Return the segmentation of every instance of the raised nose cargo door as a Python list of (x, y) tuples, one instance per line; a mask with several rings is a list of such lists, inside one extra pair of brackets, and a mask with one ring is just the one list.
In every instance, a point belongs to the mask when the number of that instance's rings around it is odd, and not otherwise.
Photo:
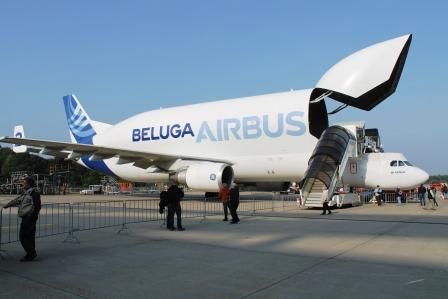
[(361, 109), (369, 111), (383, 101), (395, 91), (401, 75), (411, 41), (413, 35), (409, 34), (393, 39), (378, 43), (354, 53), (339, 62), (326, 72), (317, 84), (311, 95), (311, 101), (327, 96), (342, 103)]

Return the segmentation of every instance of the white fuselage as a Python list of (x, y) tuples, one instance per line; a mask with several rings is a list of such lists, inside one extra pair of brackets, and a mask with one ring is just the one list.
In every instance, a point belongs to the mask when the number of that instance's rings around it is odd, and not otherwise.
[[(135, 116), (123, 121), (96, 135), (93, 140), (95, 145), (101, 145), (161, 153), (175, 156), (180, 154), (190, 156), (220, 159), (232, 163), (235, 179), (239, 181), (288, 181), (302, 177), (306, 169), (308, 160), (318, 140), (308, 132), (308, 102), (310, 90), (304, 90), (227, 100), (150, 111)], [(128, 165), (116, 165), (113, 158), (106, 161), (107, 166), (119, 176), (135, 181), (166, 180), (166, 176)], [(167, 165), (168, 170), (176, 170), (182, 162)]]
[[(159, 153), (172, 156), (180, 155), (224, 160), (230, 163), (234, 171), (234, 179), (239, 182), (277, 182), (298, 181), (302, 179), (307, 168), (309, 159), (318, 140), (309, 133), (308, 118), (309, 100), (311, 89), (220, 101), (156, 110), (139, 114), (99, 132), (93, 139), (94, 145), (116, 147), (144, 152)], [(385, 189), (414, 187), (427, 178), (427, 174), (418, 168), (409, 166), (404, 173), (391, 172), (389, 163), (392, 158), (383, 153), (372, 153), (353, 158), (349, 162), (343, 177), (344, 183), (359, 186), (373, 187), (379, 184)], [(118, 176), (131, 181), (152, 182), (168, 180), (168, 173), (159, 171), (161, 166), (166, 171), (175, 171), (182, 167), (195, 163), (195, 161), (179, 160), (167, 163), (159, 162), (159, 168), (141, 169), (130, 164), (116, 165), (117, 158), (105, 159), (106, 165)], [(356, 172), (349, 166), (357, 163)], [(400, 159), (405, 160), (402, 155), (398, 153)]]

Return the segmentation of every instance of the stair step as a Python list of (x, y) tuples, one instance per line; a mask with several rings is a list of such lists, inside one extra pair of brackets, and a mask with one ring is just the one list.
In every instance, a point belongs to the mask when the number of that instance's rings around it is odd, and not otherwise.
[(303, 206), (308, 207), (322, 207), (322, 204), (316, 204), (312, 203), (312, 204), (305, 203), (305, 205)]

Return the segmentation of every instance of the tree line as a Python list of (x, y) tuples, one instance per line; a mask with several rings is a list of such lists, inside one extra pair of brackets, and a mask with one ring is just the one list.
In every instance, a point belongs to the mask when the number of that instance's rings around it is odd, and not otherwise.
[(448, 175), (431, 175), (429, 178), (428, 182), (430, 183), (437, 182), (448, 182)]
[(99, 184), (104, 175), (102, 173), (88, 169), (80, 165), (69, 160), (65, 161), (62, 159), (44, 159), (35, 155), (27, 153), (15, 153), (9, 148), (2, 148), (0, 145), (0, 184), (6, 182), (7, 178), (11, 178), (11, 173), (17, 171), (25, 171), (31, 174), (50, 175), (50, 167), (56, 165), (62, 165), (70, 169), (70, 173), (68, 177), (68, 182), (71, 187), (86, 186), (94, 184)]

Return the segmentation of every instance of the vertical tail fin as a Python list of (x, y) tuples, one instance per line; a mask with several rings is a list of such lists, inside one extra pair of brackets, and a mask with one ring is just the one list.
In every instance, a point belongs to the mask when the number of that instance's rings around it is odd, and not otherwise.
[[(14, 127), (14, 137), (19, 138), (25, 138), (25, 136), (24, 129), (22, 125), (18, 125)], [(13, 152), (18, 153), (22, 153), (27, 152), (27, 146), (25, 145), (18, 145), (14, 144), (13, 147)]]
[(75, 95), (68, 95), (63, 97), (67, 121), (72, 137), (72, 139), (75, 139), (77, 143), (86, 144), (92, 144), (92, 138), (96, 135), (96, 131), (92, 125), (92, 121), (78, 100)]

